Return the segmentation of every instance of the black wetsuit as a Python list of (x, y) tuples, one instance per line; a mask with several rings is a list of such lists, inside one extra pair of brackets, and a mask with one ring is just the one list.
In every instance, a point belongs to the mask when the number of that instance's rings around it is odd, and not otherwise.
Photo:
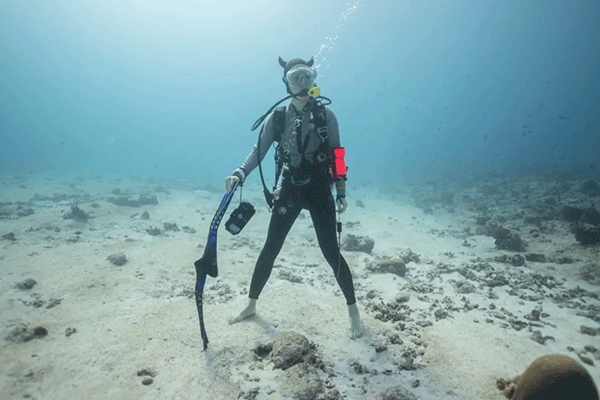
[(311, 179), (311, 183), (301, 186), (296, 186), (290, 183), (288, 187), (283, 186), (282, 194), (275, 203), (272, 213), (266, 241), (255, 266), (250, 289), (249, 297), (254, 300), (258, 298), (270, 275), (274, 262), (282, 247), (286, 237), (297, 217), (303, 209), (309, 210), (317, 237), (319, 245), (326, 260), (331, 266), (348, 305), (356, 303), (351, 272), (344, 258), (340, 253), (336, 237), (335, 203), (328, 183), (321, 180)]
[[(290, 104), (287, 109), (284, 129), (279, 140), (283, 152), (288, 155), (281, 173), (265, 245), (257, 261), (253, 275), (249, 295), (250, 299), (257, 299), (271, 274), (274, 262), (282, 247), (289, 231), (302, 209), (309, 210), (320, 247), (333, 272), (349, 306), (356, 302), (351, 272), (345, 260), (339, 251), (336, 234), (336, 211), (331, 189), (333, 181), (329, 172), (329, 160), (317, 162), (319, 153), (323, 151), (322, 140), (310, 121), (311, 113), (310, 104), (300, 113)], [(264, 129), (261, 133), (260, 149), (255, 146), (240, 168), (249, 174), (259, 163), (275, 140), (272, 113), (266, 120)], [(326, 107), (326, 119), (328, 131), (327, 148), (331, 150), (340, 146), (338, 123), (332, 111)], [(292, 174), (296, 179), (298, 169), (308, 173), (311, 182), (303, 184), (292, 183)], [(337, 181), (336, 185), (338, 194), (345, 194), (345, 183)]]

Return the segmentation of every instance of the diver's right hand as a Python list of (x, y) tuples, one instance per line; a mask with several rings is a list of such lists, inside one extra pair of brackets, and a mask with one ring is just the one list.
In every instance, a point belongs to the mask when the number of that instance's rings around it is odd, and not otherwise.
[(227, 193), (230, 193), (234, 188), (236, 184), (242, 184), (245, 179), (246, 175), (245, 171), (243, 168), (239, 168), (234, 171), (233, 171), (232, 175), (227, 177), (225, 180), (225, 184)]
[(240, 178), (237, 176), (234, 175), (226, 177), (225, 181), (225, 185), (227, 193), (230, 193), (233, 189), (238, 182), (239, 184)]

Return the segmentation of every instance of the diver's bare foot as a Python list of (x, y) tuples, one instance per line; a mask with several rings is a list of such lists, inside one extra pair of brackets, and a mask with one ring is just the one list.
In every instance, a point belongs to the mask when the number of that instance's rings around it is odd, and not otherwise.
[(250, 299), (248, 306), (236, 317), (229, 320), (229, 324), (233, 324), (243, 320), (244, 319), (256, 313), (256, 299)]
[(358, 308), (356, 303), (348, 306), (348, 310), (350, 319), (350, 331), (352, 339), (357, 339), (363, 335), (363, 328)]

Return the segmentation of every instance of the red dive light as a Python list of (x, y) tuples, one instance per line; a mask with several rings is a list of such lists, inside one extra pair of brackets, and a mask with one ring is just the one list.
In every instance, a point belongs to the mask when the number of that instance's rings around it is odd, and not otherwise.
[(332, 164), (331, 169), (333, 179), (338, 180), (345, 179), (347, 171), (347, 167), (345, 161), (345, 148), (333, 148)]

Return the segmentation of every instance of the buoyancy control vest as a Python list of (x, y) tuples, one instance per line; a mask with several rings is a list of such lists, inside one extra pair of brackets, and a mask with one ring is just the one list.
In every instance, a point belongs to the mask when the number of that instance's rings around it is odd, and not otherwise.
[[(325, 105), (317, 100), (311, 100), (312, 106), (310, 123), (314, 126), (314, 130), (302, 140), (300, 119), (296, 119), (294, 126), (296, 133), (298, 151), (302, 156), (300, 166), (292, 167), (290, 160), (290, 155), (284, 148), (282, 144), (282, 137), (286, 124), (286, 115), (287, 107), (278, 107), (273, 110), (273, 133), (276, 144), (275, 155), (275, 183), (273, 191), (277, 188), (284, 167), (290, 171), (292, 183), (299, 186), (309, 183), (313, 179), (325, 180), (323, 183), (331, 184), (333, 180), (330, 173), (331, 158), (328, 141), (329, 135)], [(259, 168), (265, 196), (268, 205), (272, 208), (274, 203), (274, 193), (267, 189), (262, 172), (262, 168), (259, 160)], [(321, 142), (312, 160), (307, 159), (305, 152), (310, 141), (317, 139)], [(264, 124), (259, 135), (257, 146), (260, 152), (260, 138), (264, 129)]]

